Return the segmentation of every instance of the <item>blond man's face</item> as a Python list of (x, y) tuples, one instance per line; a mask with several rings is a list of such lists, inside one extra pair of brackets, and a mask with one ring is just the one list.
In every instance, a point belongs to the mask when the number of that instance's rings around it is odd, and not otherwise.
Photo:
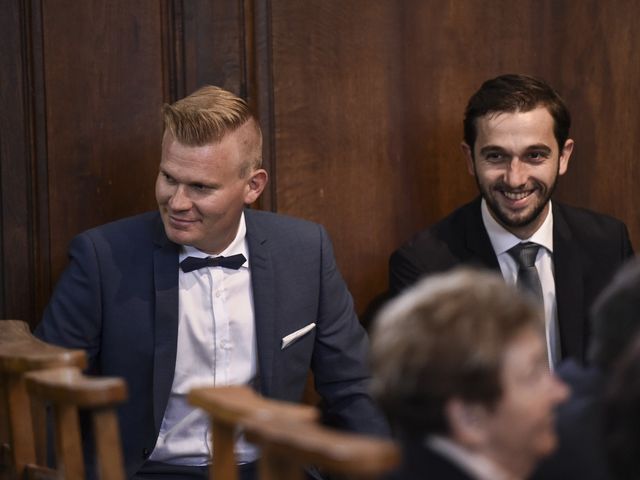
[(254, 126), (248, 123), (228, 134), (220, 142), (201, 146), (187, 146), (177, 141), (170, 132), (165, 133), (162, 146), (162, 155), (155, 189), (157, 201), (167, 237), (174, 243), (193, 246), (206, 253), (217, 254), (226, 248), (236, 235), (241, 215), (245, 206), (254, 202), (260, 195), (266, 182), (266, 171), (249, 167), (247, 174), (241, 175), (247, 164), (247, 142), (251, 141)]

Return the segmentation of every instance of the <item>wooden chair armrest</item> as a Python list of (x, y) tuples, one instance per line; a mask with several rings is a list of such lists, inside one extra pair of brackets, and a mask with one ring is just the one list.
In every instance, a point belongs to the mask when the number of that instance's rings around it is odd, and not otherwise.
[(26, 390), (24, 374), (30, 371), (63, 366), (72, 366), (86, 369), (87, 361), (85, 352), (81, 350), (71, 350), (48, 344), (33, 336), (27, 323), (19, 320), (0, 320), (0, 393), (1, 397), (0, 402), (0, 441), (7, 442), (10, 448), (10, 459), (8, 463), (18, 476), (22, 477), (25, 465), (33, 463), (44, 463), (46, 456), (46, 428), (42, 406), (30, 400)]
[(24, 471), (24, 480), (59, 480), (58, 472), (55, 469), (34, 464), (27, 464)]
[(30, 330), (29, 326), (26, 321), (18, 320), (9, 319), (5, 320), (1, 320), (0, 329), (0, 333), (3, 333), (0, 337), (0, 344), (6, 343), (10, 343), (14, 341), (18, 338), (22, 338), (27, 335), (30, 335)]
[(61, 366), (75, 366), (82, 369), (87, 367), (86, 353), (82, 350), (72, 350), (48, 344), (33, 336), (25, 322), (16, 320), (0, 320), (0, 372), (17, 373)]
[(330, 473), (360, 478), (376, 478), (389, 471), (400, 462), (400, 453), (398, 448), (392, 441), (335, 430), (316, 423), (284, 421), (273, 418), (253, 417), (241, 422), (247, 439), (262, 448), (262, 453), (261, 480), (270, 480), (301, 477), (292, 471), (291, 465), (297, 466), (300, 473), (305, 465), (314, 465)]
[(123, 402), (127, 397), (127, 390), (125, 382), (121, 379), (115, 378), (90, 377), (83, 374), (77, 367), (65, 367), (29, 372), (25, 377), (28, 391), (32, 395), (51, 402), (72, 404), (82, 408), (111, 407)]
[(217, 420), (230, 424), (236, 424), (244, 418), (256, 416), (289, 418), (296, 421), (307, 422), (314, 422), (318, 420), (320, 414), (315, 407), (270, 399), (266, 399), (247, 386), (228, 386), (226, 387), (205, 387), (192, 389), (187, 397), (190, 403), (203, 409)]
[(238, 480), (238, 473), (234, 451), (236, 428), (243, 419), (254, 416), (266, 418), (288, 418), (303, 422), (312, 422), (317, 420), (319, 414), (314, 407), (307, 405), (301, 405), (264, 398), (247, 386), (230, 386), (226, 387), (205, 387), (192, 389), (187, 397), (190, 403), (201, 408), (209, 414), (212, 426), (213, 462), (210, 468), (210, 479)]

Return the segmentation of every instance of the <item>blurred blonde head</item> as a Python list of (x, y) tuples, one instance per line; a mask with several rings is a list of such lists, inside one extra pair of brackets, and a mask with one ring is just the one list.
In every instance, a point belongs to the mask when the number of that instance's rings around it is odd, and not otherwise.
[(424, 279), (387, 305), (377, 317), (372, 334), (373, 393), (392, 420), (406, 431), (447, 433), (448, 426), (444, 410), (447, 401), (453, 397), (492, 408), (502, 395), (501, 374), (505, 345), (527, 326), (542, 331), (542, 320), (536, 307), (496, 274), (462, 268), (436, 275)]

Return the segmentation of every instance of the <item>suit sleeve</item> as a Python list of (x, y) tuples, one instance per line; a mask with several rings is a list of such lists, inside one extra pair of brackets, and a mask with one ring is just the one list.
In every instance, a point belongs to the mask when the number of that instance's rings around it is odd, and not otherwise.
[(323, 228), (319, 226), (321, 243), (321, 268), (320, 299), (317, 323), (318, 328), (312, 361), (312, 366), (316, 389), (323, 399), (323, 409), (327, 423), (352, 431), (383, 436), (389, 436), (389, 428), (383, 415), (373, 401), (368, 391), (370, 378), (368, 338), (355, 313), (352, 298), (342, 277), (337, 268), (330, 240)]
[(87, 233), (78, 236), (72, 241), (69, 251), (70, 263), (59, 280), (48, 305), (45, 310), (42, 320), (35, 332), (36, 336), (47, 342), (68, 348), (82, 349), (86, 351), (89, 361), (89, 371), (95, 374), (96, 362), (100, 347), (101, 315), (101, 291), (99, 279), (99, 266), (94, 244)]
[(427, 271), (418, 267), (418, 260), (406, 246), (399, 249), (392, 254), (389, 260), (389, 292), (390, 296), (395, 296), (409, 286), (414, 284)]

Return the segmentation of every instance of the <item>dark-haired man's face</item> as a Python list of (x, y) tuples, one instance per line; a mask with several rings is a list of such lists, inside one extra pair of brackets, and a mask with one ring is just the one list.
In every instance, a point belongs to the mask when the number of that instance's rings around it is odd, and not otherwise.
[(463, 143), (463, 149), (467, 158), (467, 164), (470, 174), (474, 175), (480, 191), (486, 202), (493, 217), (506, 229), (520, 238), (528, 238), (543, 224), (549, 209), (549, 199), (555, 188), (558, 176), (566, 172), (574, 141), (568, 139), (560, 152), (554, 133), (554, 121), (546, 107), (539, 107), (527, 112), (499, 113), (491, 113), (477, 119), (476, 124), (477, 134), (473, 152), (469, 146)]

